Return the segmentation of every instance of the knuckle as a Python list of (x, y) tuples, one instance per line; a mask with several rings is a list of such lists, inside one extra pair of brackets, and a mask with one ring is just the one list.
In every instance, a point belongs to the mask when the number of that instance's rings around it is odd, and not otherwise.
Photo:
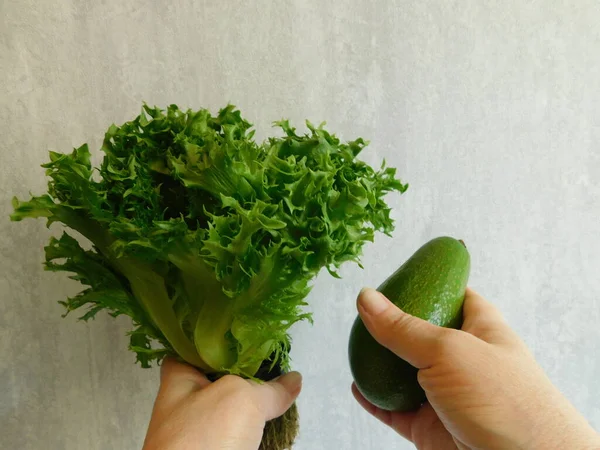
[(240, 390), (245, 388), (248, 382), (239, 377), (234, 375), (228, 374), (219, 379), (218, 382), (224, 387), (234, 390)]
[(238, 379), (239, 378), (234, 375), (228, 374), (220, 378), (220, 379), (223, 384), (228, 383), (228, 384), (233, 383), (237, 383)]
[(458, 330), (453, 329), (443, 328), (438, 334), (435, 345), (436, 349), (436, 353), (443, 357), (446, 357), (455, 353), (462, 345), (464, 338), (463, 333)]
[(397, 311), (390, 315), (388, 319), (389, 320), (389, 324), (388, 328), (394, 332), (404, 331), (411, 331), (414, 327), (414, 319), (409, 315), (405, 313)]
[(253, 391), (252, 386), (248, 381), (234, 375), (225, 375), (215, 383), (220, 383), (221, 395), (220, 403), (224, 405), (237, 405), (239, 407), (248, 403), (248, 399), (252, 394)]
[(385, 324), (380, 333), (380, 339), (386, 343), (394, 342), (400, 336), (406, 335), (412, 332), (415, 325), (412, 317), (402, 312), (395, 312), (389, 315)]

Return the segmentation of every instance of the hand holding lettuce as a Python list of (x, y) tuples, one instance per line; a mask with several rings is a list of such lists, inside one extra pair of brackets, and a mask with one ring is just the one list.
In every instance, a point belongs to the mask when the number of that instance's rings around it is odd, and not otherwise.
[[(68, 231), (45, 247), (47, 270), (68, 272), (86, 288), (79, 294), (62, 302), (68, 311), (85, 309), (82, 319), (87, 320), (103, 309), (113, 316), (129, 315), (134, 323), (129, 346), (144, 368), (172, 354), (215, 378), (229, 373), (256, 379), (260, 368), (289, 370), (290, 328), (296, 321), (312, 319), (304, 308), (313, 278), (325, 267), (333, 276), (344, 261), (358, 262), (364, 244), (373, 241), (375, 232), (392, 233), (393, 225), (384, 196), (391, 191), (404, 192), (408, 186), (397, 179), (393, 168), (374, 169), (356, 158), (367, 144), (361, 139), (345, 143), (321, 127), (307, 123), (309, 132), (301, 136), (286, 120), (276, 123), (283, 135), (256, 142), (250, 125), (232, 105), (213, 116), (208, 110), (183, 111), (173, 104), (166, 110), (145, 106), (138, 117), (120, 126), (111, 125), (101, 146), (105, 156), (99, 168), (92, 167), (87, 144), (68, 154), (50, 152), (50, 161), (44, 165), (49, 179), (48, 192), (27, 201), (14, 200), (13, 221), (44, 216), (50, 225), (57, 221), (87, 238), (93, 247), (86, 251)], [(285, 443), (274, 442), (269, 448), (284, 448)]]

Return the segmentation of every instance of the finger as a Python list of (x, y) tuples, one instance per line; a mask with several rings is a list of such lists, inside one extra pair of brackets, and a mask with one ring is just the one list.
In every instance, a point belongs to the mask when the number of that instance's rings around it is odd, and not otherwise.
[(265, 420), (270, 420), (280, 416), (289, 409), (300, 393), (302, 385), (302, 377), (300, 373), (296, 372), (290, 372), (284, 375), (266, 383), (260, 384), (256, 383), (254, 388), (257, 393), (257, 403), (260, 411), (264, 414)]
[(489, 343), (494, 344), (513, 342), (517, 339), (516, 335), (510, 327), (499, 310), (492, 304), (483, 298), (480, 294), (469, 288), (466, 292), (463, 308), (463, 321), (462, 330), (475, 336)]
[(157, 398), (157, 402), (160, 402), (163, 408), (168, 408), (172, 405), (177, 403), (190, 394), (211, 384), (204, 374), (194, 367), (187, 364), (181, 363), (174, 358), (169, 357), (164, 360), (161, 367), (161, 375), (159, 392)]
[(191, 393), (206, 386), (211, 383), (202, 373), (193, 367), (179, 362), (175, 358), (167, 357), (162, 362), (160, 376), (160, 386), (154, 404), (148, 430), (156, 428), (156, 424), (160, 424), (170, 415), (174, 408)]
[(437, 345), (441, 339), (445, 330), (426, 321), (405, 313), (397, 307), (382, 294), (372, 288), (366, 288), (361, 291), (358, 298), (358, 311), (363, 322), (372, 336), (381, 344), (400, 357), (419, 369), (429, 367), (433, 364), (436, 357)]
[(464, 324), (470, 321), (483, 320), (491, 322), (506, 323), (502, 313), (492, 304), (486, 300), (479, 294), (471, 288), (467, 288), (465, 295), (465, 298), (463, 306), (463, 310)]
[(354, 383), (352, 385), (352, 393), (359, 404), (369, 413), (386, 425), (394, 429), (399, 434), (406, 439), (412, 442), (412, 426), (416, 416), (417, 416), (417, 412), (394, 412), (383, 410), (370, 403), (360, 392)]

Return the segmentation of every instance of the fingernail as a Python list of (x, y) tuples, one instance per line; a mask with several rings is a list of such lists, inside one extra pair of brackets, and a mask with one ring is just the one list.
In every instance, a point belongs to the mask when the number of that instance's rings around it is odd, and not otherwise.
[(372, 288), (364, 288), (359, 292), (358, 302), (360, 307), (368, 314), (375, 315), (380, 313), (384, 311), (388, 306), (388, 302), (386, 298), (379, 292)]
[(285, 386), (287, 390), (293, 394), (297, 393), (301, 389), (302, 385), (302, 375), (298, 372), (294, 371), (286, 374), (280, 377), (278, 381)]

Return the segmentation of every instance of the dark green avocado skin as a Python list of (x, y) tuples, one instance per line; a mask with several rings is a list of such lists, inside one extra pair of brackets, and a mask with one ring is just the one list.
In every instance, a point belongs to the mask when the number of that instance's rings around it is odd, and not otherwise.
[[(462, 308), (470, 272), (470, 255), (463, 242), (446, 236), (431, 240), (419, 249), (395, 272), (379, 286), (378, 290), (404, 311), (439, 326), (450, 328), (460, 328), (462, 324)], [(372, 337), (358, 316), (351, 329), (349, 341), (349, 356), (350, 368), (357, 388), (368, 401), (382, 409), (392, 411), (409, 411), (417, 409), (426, 399), (425, 394), (417, 380), (417, 369), (382, 346)]]

